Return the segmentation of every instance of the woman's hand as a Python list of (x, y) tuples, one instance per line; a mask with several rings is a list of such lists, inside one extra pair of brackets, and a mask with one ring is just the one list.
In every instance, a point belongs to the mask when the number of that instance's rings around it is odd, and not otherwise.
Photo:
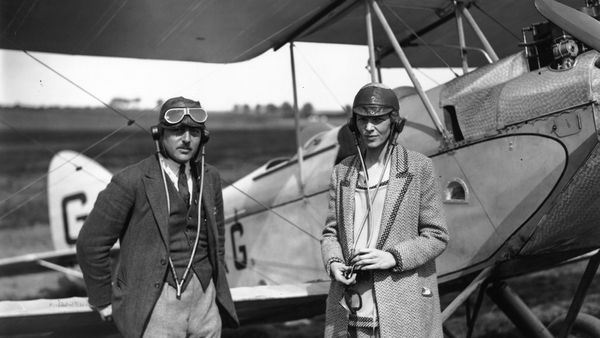
[(376, 249), (372, 248), (364, 248), (360, 249), (351, 261), (351, 264), (356, 265), (357, 270), (376, 270), (378, 269), (383, 270), (392, 268), (396, 265), (396, 261), (393, 255), (389, 252)]
[(337, 281), (345, 285), (350, 285), (355, 283), (356, 277), (356, 273), (351, 273), (346, 279), (346, 271), (353, 269), (339, 262), (333, 262), (330, 266), (330, 270), (333, 278)]

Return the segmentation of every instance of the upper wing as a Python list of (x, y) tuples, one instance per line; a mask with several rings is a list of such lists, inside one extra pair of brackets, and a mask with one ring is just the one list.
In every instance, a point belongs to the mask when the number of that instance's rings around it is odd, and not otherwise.
[[(383, 13), (412, 65), (418, 67), (444, 67), (448, 65), (460, 67), (461, 63), (457, 26), (453, 2), (445, 0), (400, 0), (396, 1), (378, 1)], [(468, 0), (463, 3), (500, 58), (523, 50), (518, 46), (522, 38), (521, 29), (544, 19), (536, 10), (533, 1), (519, 0)], [(365, 25), (365, 8), (363, 1), (359, 1), (357, 6), (337, 20), (330, 20), (311, 33), (301, 38), (302, 41), (319, 42), (328, 42), (366, 45), (367, 37)], [(373, 12), (373, 32), (376, 51), (383, 67), (397, 67), (401, 65), (381, 25)], [(474, 48), (467, 50), (469, 66), (479, 66), (487, 63), (485, 56), (475, 49), (483, 50), (483, 46), (466, 19), (462, 19), (465, 32), (466, 46)]]
[(330, 1), (324, 0), (262, 0), (248, 1), (226, 0), (160, 0), (92, 0), (88, 1), (72, 0), (1, 0), (0, 48), (74, 54), (226, 63), (247, 60), (264, 52), (276, 43), (284, 42), (284, 37), (314, 15)]
[[(366, 45), (365, 20), (365, 2), (360, 0), (263, 0), (247, 1), (225, 0), (162, 0), (87, 0), (0, 0), (1, 15), (0, 28), (0, 48), (72, 54), (227, 63), (246, 60), (257, 56), (271, 48), (277, 48), (290, 41), (299, 41)], [(396, 35), (414, 66), (425, 67), (451, 65), (460, 65), (456, 28), (451, 0), (388, 0), (379, 2)], [(543, 19), (537, 12), (532, 1), (518, 0), (464, 0), (466, 4), (500, 57), (517, 52), (522, 28)], [(375, 42), (381, 56), (392, 55), (392, 49), (379, 24), (374, 23)], [(467, 46), (482, 47), (465, 20)], [(481, 64), (485, 59), (478, 53), (469, 53), (469, 65)], [(382, 63), (389, 66), (397, 65), (394, 57)], [(431, 47), (443, 55), (444, 62), (432, 52)], [(417, 32), (422, 39), (415, 38), (412, 32)]]

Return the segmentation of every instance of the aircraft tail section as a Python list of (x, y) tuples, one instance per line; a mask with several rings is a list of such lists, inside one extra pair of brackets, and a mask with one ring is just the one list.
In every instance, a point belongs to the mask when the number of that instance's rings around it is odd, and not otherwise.
[(74, 246), (76, 239), (85, 219), (91, 210), (99, 192), (104, 189), (111, 179), (112, 174), (98, 163), (82, 154), (67, 150), (57, 153), (51, 160), (48, 173), (48, 200), (49, 216), (53, 245), (56, 250), (64, 249)]

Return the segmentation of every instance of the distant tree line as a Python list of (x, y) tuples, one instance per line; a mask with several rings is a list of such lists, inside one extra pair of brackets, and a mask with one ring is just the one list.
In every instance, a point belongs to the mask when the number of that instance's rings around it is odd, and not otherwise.
[[(292, 105), (288, 102), (284, 102), (279, 106), (271, 103), (264, 105), (258, 104), (253, 107), (247, 104), (237, 104), (233, 106), (232, 112), (234, 113), (248, 115), (267, 115), (285, 117), (294, 117), (294, 109)], [(305, 118), (310, 116), (314, 114), (315, 112), (313, 105), (310, 103), (305, 103), (299, 110), (299, 116)]]
[(135, 98), (131, 99), (119, 97), (115, 97), (109, 102), (109, 106), (120, 110), (134, 109), (139, 108), (139, 107), (141, 100), (140, 98)]
[[(294, 107), (288, 102), (283, 102), (280, 106), (271, 103), (265, 104), (258, 104), (254, 106), (250, 106), (249, 104), (235, 104), (231, 111), (232, 113), (253, 116), (263, 116), (294, 117)], [(112, 107), (121, 110), (138, 109), (141, 101), (140, 97), (131, 99), (119, 97), (115, 97), (108, 103)], [(302, 118), (307, 118), (316, 114), (314, 106), (310, 103), (306, 103), (299, 108), (299, 116)], [(343, 112), (349, 116), (351, 109), (350, 105), (344, 105), (340, 111), (333, 111), (329, 112), (323, 111), (319, 111), (318, 115), (339, 115), (340, 112)], [(164, 102), (162, 99), (157, 99), (155, 109), (161, 107)]]

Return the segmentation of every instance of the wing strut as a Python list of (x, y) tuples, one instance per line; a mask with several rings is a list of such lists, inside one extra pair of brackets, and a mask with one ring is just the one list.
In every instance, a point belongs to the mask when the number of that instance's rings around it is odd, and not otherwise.
[(380, 82), (376, 68), (375, 63), (376, 60), (374, 43), (373, 32), (372, 20), (371, 7), (370, 3), (371, 3), (375, 0), (365, 0), (366, 6), (366, 27), (367, 37), (369, 56), (369, 69), (371, 76), (371, 82)]
[(298, 181), (301, 195), (304, 199), (305, 195), (304, 188), (303, 169), (303, 155), (302, 146), (300, 138), (299, 111), (298, 107), (297, 92), (296, 77), (295, 70), (294, 47), (293, 42), (290, 42), (290, 51), (292, 79), (293, 94), (294, 120), (296, 140), (297, 147), (298, 169), (299, 177)]
[(583, 304), (585, 296), (592, 282), (600, 264), (600, 251), (597, 251), (590, 259), (577, 288), (573, 299), (568, 311), (562, 328), (558, 336), (560, 338), (568, 337), (577, 316)]
[(63, 273), (66, 275), (74, 277), (79, 279), (83, 279), (83, 275), (81, 271), (79, 271), (61, 266), (62, 265), (55, 264), (51, 262), (43, 260), (37, 260), (38, 264), (51, 270), (52, 270)]
[(491, 275), (492, 267), (487, 267), (480, 272), (471, 282), (451, 303), (446, 306), (441, 315), (442, 319), (442, 322), (444, 322), (457, 310), (459, 306), (463, 304), (476, 289), (485, 282), (487, 278)]
[(467, 50), (465, 49), (466, 45), (464, 31), (463, 22), (462, 17), (463, 19), (463, 11), (464, 5), (461, 1), (457, 1), (455, 5), (455, 13), (458, 33), (458, 37), (460, 49), (460, 55), (462, 63), (463, 75), (467, 73), (468, 71)]
[(381, 9), (376, 1), (371, 1), (371, 6), (383, 27), (389, 39), (400, 59), (406, 71), (419, 95), (433, 122), (443, 138), (445, 143), (450, 143), (450, 136), (437, 115), (433, 106), (416, 77), (410, 63), (397, 40)]
[(461, 9), (463, 15), (467, 20), (472, 28), (473, 29), (483, 45), (485, 50), (490, 57), (493, 62), (499, 61), (499, 58), (495, 52), (491, 45), (478, 25), (472, 16), (470, 12), (466, 7), (462, 6)]

